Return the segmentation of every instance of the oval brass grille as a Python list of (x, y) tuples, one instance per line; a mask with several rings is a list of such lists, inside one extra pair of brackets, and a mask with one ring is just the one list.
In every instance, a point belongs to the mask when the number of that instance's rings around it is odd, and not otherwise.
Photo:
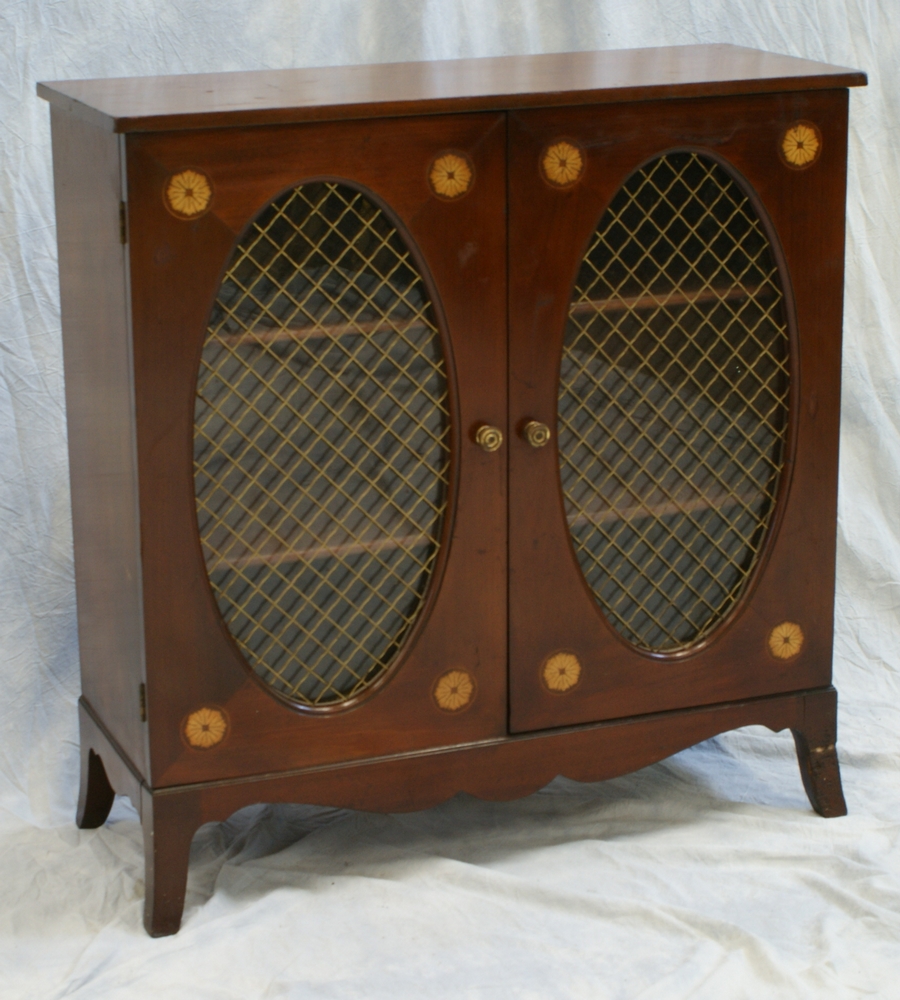
[(194, 431), (195, 494), (201, 542), (209, 578), (223, 619), (254, 671), (278, 693), (307, 706), (325, 706), (347, 701), (372, 684), (390, 664), (415, 620), (437, 556), (448, 483), (448, 392), (443, 354), (428, 295), (407, 247), (386, 215), (362, 193), (344, 184), (317, 182), (296, 187), (270, 204), (247, 229), (234, 251), (211, 314), (198, 377)]
[(659, 157), (630, 176), (603, 215), (580, 267), (571, 303), (562, 359), (558, 416), (559, 457), (566, 513), (579, 564), (604, 614), (621, 635), (643, 650), (672, 652), (690, 646), (709, 634), (734, 606), (754, 569), (771, 519), (783, 460), (788, 415), (789, 347), (781, 281), (768, 240), (749, 198), (725, 169), (709, 157), (681, 151)]

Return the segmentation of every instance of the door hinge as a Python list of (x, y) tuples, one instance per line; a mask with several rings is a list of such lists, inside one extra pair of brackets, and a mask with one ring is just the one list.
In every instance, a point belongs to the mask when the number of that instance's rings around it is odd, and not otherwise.
[(146, 692), (146, 687), (144, 683), (139, 684), (139, 698), (140, 720), (142, 722), (147, 722)]
[(126, 204), (124, 201), (120, 201), (119, 210), (119, 221), (120, 241), (123, 245), (127, 244), (127, 221)]

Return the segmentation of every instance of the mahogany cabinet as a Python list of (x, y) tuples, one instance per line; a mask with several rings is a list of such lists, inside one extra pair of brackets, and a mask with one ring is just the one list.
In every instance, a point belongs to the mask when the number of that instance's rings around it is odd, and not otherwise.
[(631, 771), (729, 728), (755, 723), (794, 731), (803, 780), (815, 809), (827, 817), (844, 813), (835, 748), (836, 702), (831, 675), (848, 87), (866, 82), (858, 72), (723, 45), (418, 64), (40, 84), (51, 105), (83, 697), (80, 826), (101, 825), (117, 790), (141, 810), (147, 857), (146, 925), (151, 934), (174, 933), (181, 919), (190, 840), (198, 826), (256, 801), (300, 801), (385, 811), (421, 808), (461, 791), (497, 799), (527, 794), (558, 775), (593, 781)]

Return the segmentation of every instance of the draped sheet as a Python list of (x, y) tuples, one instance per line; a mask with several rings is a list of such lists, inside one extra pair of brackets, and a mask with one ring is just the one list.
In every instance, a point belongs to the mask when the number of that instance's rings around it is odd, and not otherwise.
[[(392, 998), (672, 998), (900, 996), (900, 708), (900, 517), (900, 343), (898, 317), (900, 202), (900, 24), (894, 0), (324, 0), (63, 2), (8, 0), (0, 7), (0, 775), (0, 980), (3, 998)], [(499, 805), (462, 797), (418, 814), (382, 816), (306, 807), (254, 807), (200, 831), (194, 842), (184, 926), (177, 937), (153, 941), (141, 929), (144, 873), (140, 824), (126, 800), (119, 800), (106, 828), (82, 833), (73, 824), (78, 771), (76, 701), (79, 689), (48, 110), (33, 92), (36, 80), (303, 66), (692, 43), (730, 42), (866, 69), (871, 86), (852, 92), (835, 681), (841, 695), (839, 748), (850, 816), (826, 822), (811, 813), (802, 790), (790, 737), (755, 728), (724, 735), (636, 774), (593, 786), (560, 779), (528, 799)]]

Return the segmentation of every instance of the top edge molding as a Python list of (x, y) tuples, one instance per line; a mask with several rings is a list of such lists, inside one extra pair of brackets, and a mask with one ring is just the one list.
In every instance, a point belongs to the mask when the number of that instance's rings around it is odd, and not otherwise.
[(58, 108), (109, 132), (141, 132), (496, 110), (693, 97), (841, 88), (867, 85), (866, 74), (853, 69), (731, 45), (694, 45), (673, 47), (473, 58), (455, 60), (53, 82), (38, 83), (37, 93)]

